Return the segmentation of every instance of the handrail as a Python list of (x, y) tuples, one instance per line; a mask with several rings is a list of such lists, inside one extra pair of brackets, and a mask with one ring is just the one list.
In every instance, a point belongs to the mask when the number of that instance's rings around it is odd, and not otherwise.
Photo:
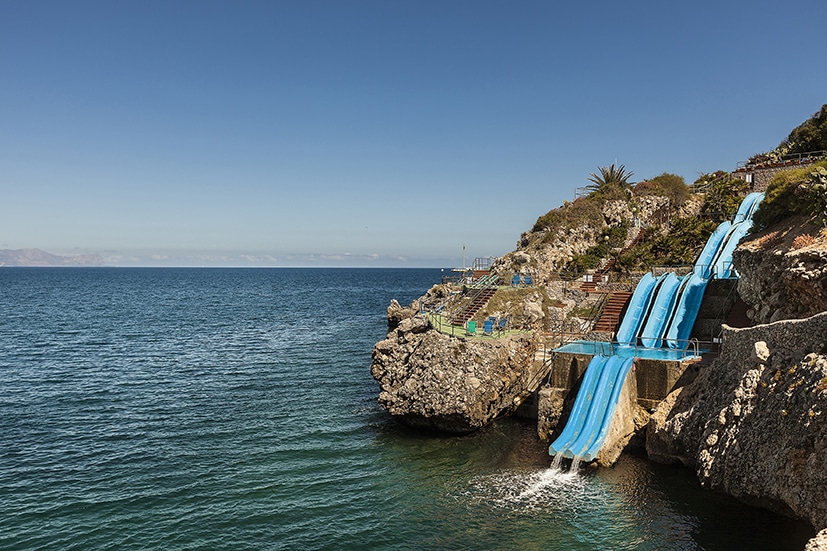
[(609, 293), (603, 293), (593, 307), (589, 317), (587, 321), (590, 328), (594, 328), (595, 325), (599, 319), (603, 312), (608, 301)]
[[(466, 289), (473, 290), (458, 301), (458, 308), (450, 313), (452, 320), (457, 318), (464, 313), (484, 291), (494, 289), (498, 286), (496, 284), (499, 277), (495, 274), (489, 274), (470, 284), (466, 285)], [(459, 307), (463, 299), (467, 299), (468, 304), (462, 307)]]
[(780, 166), (810, 163), (814, 162), (827, 154), (827, 150), (787, 154), (779, 156), (777, 160), (769, 160), (756, 162), (744, 161), (739, 161), (736, 165), (736, 171), (750, 169), (776, 168)]
[(624, 346), (633, 350), (633, 355), (638, 356), (639, 352), (668, 350), (672, 354), (681, 355), (681, 359), (688, 357), (699, 357), (702, 344), (714, 345), (714, 342), (701, 341), (697, 338), (687, 339), (670, 339), (666, 338), (660, 339), (667, 342), (685, 343), (683, 347), (677, 348), (672, 348), (662, 347), (658, 348), (646, 347), (637, 343), (636, 341), (622, 342), (594, 341), (588, 341), (581, 338), (563, 342), (551, 352), (558, 352), (558, 349), (566, 345), (575, 342), (590, 351), (582, 352), (585, 354), (592, 354), (613, 355), (616, 351), (616, 346)]

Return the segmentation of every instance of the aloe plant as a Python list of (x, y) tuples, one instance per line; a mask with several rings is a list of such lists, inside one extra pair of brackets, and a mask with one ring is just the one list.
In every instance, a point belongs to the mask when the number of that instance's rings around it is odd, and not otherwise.
[(626, 188), (631, 185), (629, 179), (633, 176), (633, 172), (626, 170), (625, 165), (620, 165), (616, 167), (614, 163), (604, 167), (598, 167), (599, 174), (591, 173), (588, 180), (594, 183), (585, 188), (591, 192), (598, 192), (606, 190), (608, 188)]

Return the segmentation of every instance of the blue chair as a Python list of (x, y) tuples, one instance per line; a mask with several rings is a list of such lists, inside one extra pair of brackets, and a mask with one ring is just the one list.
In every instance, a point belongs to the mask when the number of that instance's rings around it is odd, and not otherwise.
[(529, 276), (524, 276), (523, 279), (524, 284), (527, 285), (531, 285), (532, 283), (532, 278)]
[(508, 317), (502, 317), (504, 318), (500, 318), (498, 323), (497, 328), (500, 332), (504, 331), (508, 321)]
[(512, 278), (512, 286), (518, 286), (520, 283), (520, 275), (518, 274), (514, 274)]
[(494, 324), (494, 322), (490, 319), (484, 321), (483, 335), (485, 336), (489, 336), (493, 334)]

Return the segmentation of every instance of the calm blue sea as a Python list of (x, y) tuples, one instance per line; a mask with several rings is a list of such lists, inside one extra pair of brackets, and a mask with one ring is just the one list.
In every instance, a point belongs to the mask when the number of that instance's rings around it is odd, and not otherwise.
[(6, 550), (423, 549), (584, 550), (607, 549), (802, 549), (811, 532), (808, 526), (740, 505), (727, 497), (700, 489), (690, 470), (654, 465), (639, 457), (625, 457), (613, 468), (564, 474), (550, 470), (550, 459), (532, 424), (505, 419), (469, 437), (442, 437), (401, 428), (376, 405), (378, 387), (369, 373), (372, 345), (386, 334), (386, 307), (392, 297), (407, 304), (439, 280), (439, 269), (221, 269), (1, 268), (0, 273), (0, 549)]

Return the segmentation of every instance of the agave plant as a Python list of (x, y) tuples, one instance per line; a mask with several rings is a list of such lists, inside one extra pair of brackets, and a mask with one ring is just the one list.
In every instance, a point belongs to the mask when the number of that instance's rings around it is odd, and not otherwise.
[(633, 172), (627, 171), (624, 165), (616, 166), (613, 164), (603, 167), (598, 167), (599, 174), (591, 173), (588, 180), (594, 183), (586, 187), (588, 191), (592, 192), (604, 190), (611, 187), (624, 188), (630, 186), (629, 179), (633, 176)]

